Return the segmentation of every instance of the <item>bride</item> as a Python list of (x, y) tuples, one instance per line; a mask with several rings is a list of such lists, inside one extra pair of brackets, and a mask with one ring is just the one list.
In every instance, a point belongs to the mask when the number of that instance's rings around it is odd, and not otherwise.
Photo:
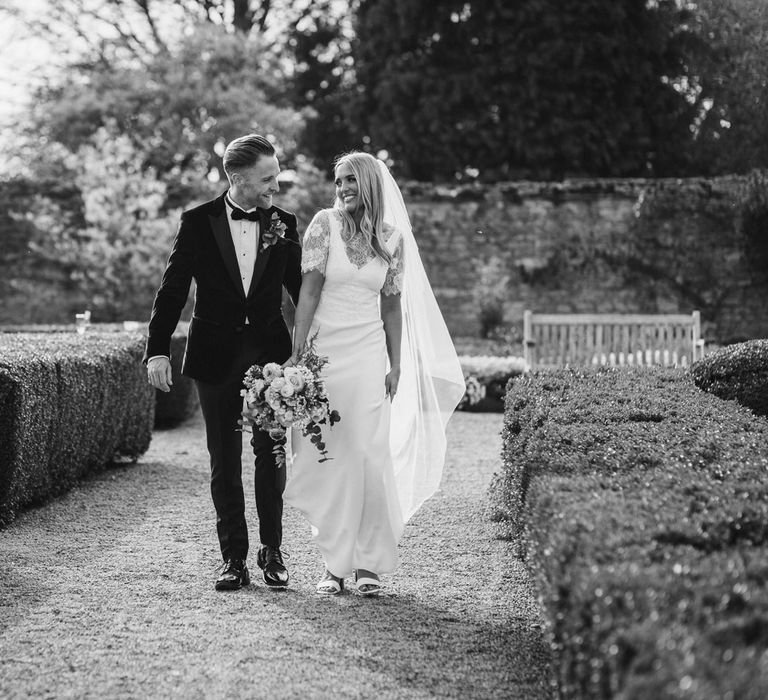
[(464, 380), (457, 356), (425, 274), (399, 188), (384, 163), (365, 153), (351, 152), (335, 162), (335, 207), (318, 212), (305, 232), (302, 256), (302, 285), (296, 313), (292, 356), (288, 363), (295, 362), (309, 337), (315, 337), (315, 351), (330, 358), (324, 372), (330, 406), (340, 412), (342, 421), (322, 432), (330, 460), (320, 463), (317, 449), (297, 430), (292, 431), (293, 469), (283, 500), (301, 510), (309, 522), (327, 570), (317, 585), (318, 593), (337, 594), (344, 589), (344, 579), (354, 575), (357, 593), (368, 596), (381, 593), (380, 575), (394, 570), (398, 563), (397, 546), (407, 520), (439, 487), (445, 455), (447, 421), (464, 393)]

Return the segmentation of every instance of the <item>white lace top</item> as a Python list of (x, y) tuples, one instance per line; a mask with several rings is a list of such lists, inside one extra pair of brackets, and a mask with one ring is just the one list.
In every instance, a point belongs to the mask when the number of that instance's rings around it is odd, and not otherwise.
[[(325, 274), (330, 244), (330, 217), (336, 217), (341, 231), (341, 214), (335, 209), (326, 209), (321, 211), (313, 218), (304, 235), (302, 254), (302, 273), (315, 270)], [(387, 295), (400, 294), (402, 290), (404, 264), (403, 259), (403, 244), (402, 237), (400, 237), (392, 253), (392, 259), (388, 267), (381, 293)], [(341, 233), (348, 261), (360, 269), (377, 256), (375, 252), (367, 246), (361, 236)], [(384, 242), (388, 243), (395, 231), (391, 226), (385, 224), (384, 233)]]

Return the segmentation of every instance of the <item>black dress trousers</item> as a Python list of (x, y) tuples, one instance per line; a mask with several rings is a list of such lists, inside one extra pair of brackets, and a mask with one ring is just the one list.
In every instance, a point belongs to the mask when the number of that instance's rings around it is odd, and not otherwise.
[[(235, 357), (230, 374), (220, 383), (196, 382), (206, 429), (206, 435), (211, 467), (211, 493), (217, 516), (217, 531), (223, 559), (246, 559), (249, 548), (241, 465), (242, 461), (242, 429), (239, 423), (243, 404), (242, 390), (244, 374), (251, 365), (275, 361), (282, 363), (290, 355), (290, 347), (285, 348), (285, 357), (264, 357), (264, 349), (253, 326), (247, 324), (236, 329), (235, 340)], [(280, 547), (282, 539), (283, 492), (285, 487), (286, 467), (277, 468), (273, 452), (274, 442), (264, 431), (254, 431), (251, 441), (255, 458), (255, 496), (261, 544)]]

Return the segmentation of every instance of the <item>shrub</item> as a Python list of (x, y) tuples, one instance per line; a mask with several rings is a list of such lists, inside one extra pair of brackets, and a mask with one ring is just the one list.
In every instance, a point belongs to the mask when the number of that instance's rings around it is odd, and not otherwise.
[[(169, 393), (156, 390), (155, 423), (153, 427), (163, 429), (175, 427), (193, 415), (199, 407), (199, 400), (193, 380), (180, 374), (189, 323), (181, 321), (171, 339), (171, 360), (173, 387)], [(74, 329), (74, 324), (51, 324), (49, 325), (8, 325), (0, 326), (0, 333), (71, 333)], [(91, 325), (87, 333), (123, 332), (123, 325), (115, 323), (101, 323)], [(146, 340), (146, 331), (142, 328), (144, 333), (142, 337)]]
[(150, 443), (154, 409), (154, 395), (140, 361), (144, 340), (136, 334), (121, 333), (57, 334), (29, 334), (0, 334), (0, 525), (9, 522), (20, 507), (41, 502), (65, 491), (80, 477), (107, 464), (119, 456), (135, 460), (146, 451)]
[(524, 359), (515, 357), (471, 356), (460, 356), (459, 360), (464, 374), (466, 389), (465, 394), (458, 406), (458, 410), (491, 411), (502, 411), (504, 394), (509, 380), (523, 373), (525, 366)]
[(700, 392), (681, 370), (606, 368), (537, 373), (516, 380), (506, 399), (503, 467), (494, 484), (504, 495), (495, 497), (497, 512), (509, 518), (541, 598), (555, 657), (554, 669), (563, 698), (762, 697), (768, 695), (768, 674), (759, 667), (768, 647), (768, 487), (766, 483), (768, 426), (745, 409)]
[(736, 401), (752, 410), (759, 415), (768, 416), (768, 339), (758, 339), (728, 346), (706, 355), (692, 366), (691, 371), (694, 381), (699, 388), (723, 399)]

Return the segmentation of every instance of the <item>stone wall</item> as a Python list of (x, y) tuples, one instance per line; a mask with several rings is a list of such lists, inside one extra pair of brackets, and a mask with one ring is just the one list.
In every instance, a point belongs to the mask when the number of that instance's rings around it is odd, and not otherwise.
[[(424, 262), (451, 331), (456, 335), (476, 335), (480, 327), (478, 306), (474, 294), (483, 265), (491, 261), (508, 277), (503, 311), (505, 323), (521, 329), (524, 309), (542, 312), (701, 312), (705, 337), (709, 342), (724, 343), (768, 335), (768, 270), (758, 270), (747, 257), (740, 225), (741, 198), (745, 181), (741, 177), (708, 179), (664, 180), (575, 180), (558, 183), (518, 182), (450, 187), (407, 182), (403, 188)], [(10, 186), (0, 182), (0, 235), (4, 241), (0, 256), (0, 323), (59, 323), (87, 305), (77, 287), (55, 277), (54, 272), (24, 262), (29, 257), (25, 242), (29, 223), (8, 217), (12, 203), (24, 198)], [(73, 198), (73, 192), (62, 191), (62, 202)]]
[(753, 337), (768, 337), (768, 275), (749, 266), (739, 226), (739, 200), (744, 184), (743, 178), (727, 177), (714, 179), (658, 180), (576, 180), (559, 183), (514, 182), (483, 186), (442, 187), (409, 182), (403, 189), (424, 263), (451, 332), (471, 336), (479, 331), (478, 305), (473, 295), (483, 264), (495, 259), (509, 279), (504, 321), (520, 328), (525, 308), (540, 312), (626, 312), (659, 313), (701, 311), (703, 332), (708, 342), (725, 343)]

